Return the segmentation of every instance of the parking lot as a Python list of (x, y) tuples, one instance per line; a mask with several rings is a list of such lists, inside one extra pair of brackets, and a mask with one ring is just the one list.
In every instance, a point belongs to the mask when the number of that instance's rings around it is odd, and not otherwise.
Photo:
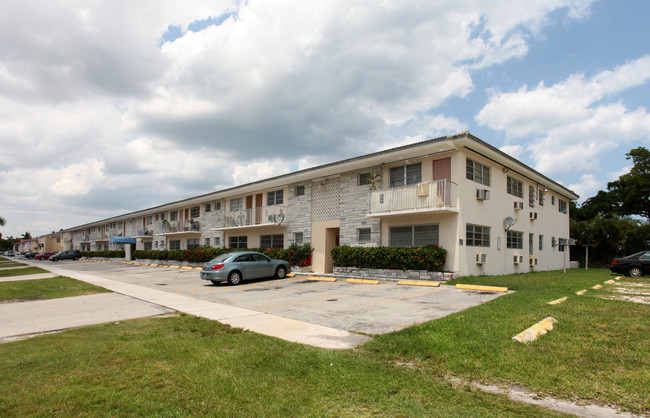
[[(213, 302), (252, 310), (342, 330), (374, 334), (386, 333), (445, 316), (458, 311), (487, 302), (504, 294), (461, 290), (445, 285), (438, 287), (405, 286), (384, 280), (380, 285), (357, 284), (346, 283), (344, 278), (336, 282), (329, 282), (309, 280), (307, 274), (278, 280), (273, 278), (244, 282), (240, 286), (216, 285), (200, 279), (198, 271), (126, 264), (115, 262), (102, 263), (82, 261), (61, 261), (56, 263), (57, 268), (94, 275), (112, 280), (119, 281)], [(52, 263), (47, 261), (29, 263), (46, 268)]]

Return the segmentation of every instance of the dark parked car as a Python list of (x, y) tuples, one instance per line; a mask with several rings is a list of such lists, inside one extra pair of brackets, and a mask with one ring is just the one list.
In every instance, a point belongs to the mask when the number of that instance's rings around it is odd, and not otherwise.
[(51, 252), (43, 252), (45, 253), (40, 253), (35, 256), (34, 258), (40, 260), (46, 260), (50, 258), (52, 256), (56, 254), (57, 253)]
[(261, 253), (248, 251), (246, 252), (234, 252), (223, 254), (215, 258), (204, 264), (200, 274), (201, 279), (210, 281), (214, 284), (226, 281), (232, 285), (237, 285), (243, 280), (268, 277), (284, 278), (291, 270), (290, 266), (287, 261), (276, 259), (272, 259)]
[(77, 260), (79, 260), (82, 256), (81, 252), (78, 250), (67, 250), (58, 253), (54, 255), (49, 258), (50, 261), (56, 261), (68, 259)]
[(622, 258), (616, 258), (612, 260), (610, 270), (616, 273), (628, 275), (634, 277), (639, 277), (644, 275), (650, 273), (650, 251), (644, 251)]
[(25, 254), (25, 258), (29, 259), (33, 259), (35, 256), (39, 254), (39, 252), (27, 252), (29, 253)]

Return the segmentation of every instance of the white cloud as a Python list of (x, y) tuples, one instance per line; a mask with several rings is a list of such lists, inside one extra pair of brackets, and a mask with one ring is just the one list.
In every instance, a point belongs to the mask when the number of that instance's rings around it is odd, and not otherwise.
[[(589, 11), (589, 0), (540, 0), (514, 4), (509, 0), (455, 2), (451, 0), (433, 2), (407, 1), (229, 1), (199, 0), (189, 3), (178, 0), (55, 1), (11, 0), (4, 3), (0, 21), (0, 174), (3, 197), (0, 212), (17, 231), (36, 227), (35, 234), (51, 231), (31, 219), (41, 216), (28, 207), (52, 207), (51, 222), (63, 228), (99, 217), (165, 202), (318, 164), (467, 129), (466, 123), (436, 108), (454, 98), (466, 98), (474, 89), (473, 72), (526, 55), (530, 36), (537, 36), (548, 23), (548, 15), (560, 9), (572, 18), (581, 18)], [(551, 101), (543, 117), (552, 124), (553, 103), (568, 104), (579, 109), (567, 121), (582, 119), (592, 97), (573, 97), (543, 85), (523, 99), (495, 93), (491, 107), (519, 106), (540, 100)], [(601, 84), (604, 95), (645, 81), (641, 72), (646, 63), (637, 62), (590, 80), (578, 77), (567, 82), (566, 90), (588, 82)], [(511, 129), (512, 122), (521, 122), (521, 132), (537, 132), (548, 124), (537, 125), (524, 111), (514, 118), (493, 117), (496, 129)], [(228, 15), (232, 17), (194, 33), (187, 28), (194, 22)], [(646, 115), (618, 111), (632, 131)], [(184, 35), (172, 42), (160, 43), (169, 26), (179, 26)]]
[(585, 200), (589, 197), (596, 195), (598, 191), (606, 188), (606, 184), (599, 180), (592, 174), (585, 174), (580, 177), (580, 183), (570, 184), (568, 187), (579, 195), (581, 202)]

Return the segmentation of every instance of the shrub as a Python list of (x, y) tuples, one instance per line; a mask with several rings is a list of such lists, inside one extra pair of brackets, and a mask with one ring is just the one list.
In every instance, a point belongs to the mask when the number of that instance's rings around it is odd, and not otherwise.
[(336, 247), (331, 250), (334, 265), (338, 267), (352, 267), (382, 269), (417, 270), (442, 271), (446, 260), (447, 251), (443, 248), (436, 245), (435, 246), (415, 247), (360, 247), (342, 246)]
[(81, 252), (83, 257), (91, 258), (95, 257), (110, 258), (125, 258), (125, 250), (114, 250), (112, 251), (85, 251)]
[[(247, 251), (243, 249), (231, 249), (207, 247), (199, 247), (194, 249), (182, 250), (138, 250), (134, 252), (135, 259), (142, 259), (199, 263), (204, 263), (219, 255), (229, 252), (238, 251)], [(308, 243), (302, 245), (292, 244), (286, 249), (282, 248), (260, 249), (252, 249), (252, 251), (258, 251), (272, 258), (282, 259), (288, 261), (290, 265), (304, 267), (311, 265), (312, 249)]]

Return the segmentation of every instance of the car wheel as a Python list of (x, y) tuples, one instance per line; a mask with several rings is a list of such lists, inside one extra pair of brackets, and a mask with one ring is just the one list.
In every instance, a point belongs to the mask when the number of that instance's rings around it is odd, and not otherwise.
[(80, 258), (79, 257), (75, 257), (74, 260), (74, 261), (78, 261)]
[(55, 262), (59, 260), (55, 258), (53, 258), (55, 259), (51, 258), (48, 260)]
[(240, 283), (242, 279), (241, 274), (237, 271), (232, 271), (228, 276), (228, 283), (232, 285), (236, 285)]
[(276, 278), (281, 279), (285, 277), (286, 275), (286, 268), (282, 266), (280, 266), (276, 269), (275, 276)]
[(639, 277), (643, 276), (643, 270), (639, 267), (638, 267), (634, 266), (636, 267), (631, 267), (629, 270), (629, 275), (632, 277)]

